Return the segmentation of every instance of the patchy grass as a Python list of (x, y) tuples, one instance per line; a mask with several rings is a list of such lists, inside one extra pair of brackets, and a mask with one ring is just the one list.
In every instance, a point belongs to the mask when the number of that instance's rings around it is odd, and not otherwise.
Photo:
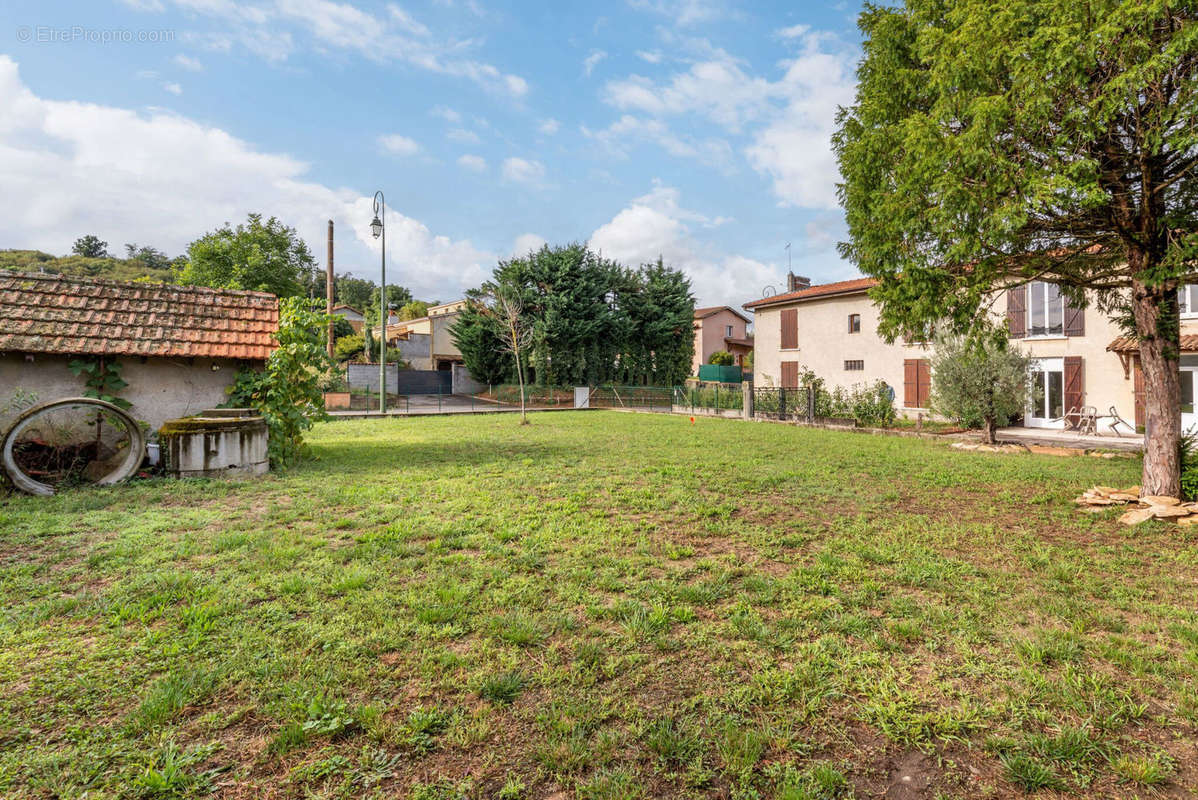
[(659, 796), (821, 798), (871, 797), (1003, 798), (1044, 790), (1085, 797), (1190, 796), (1198, 789), (1198, 548), (1193, 530), (1155, 522), (1127, 530), (1109, 514), (1079, 514), (1068, 501), (1086, 486), (1136, 483), (1137, 461), (962, 453), (935, 442), (706, 419), (595, 412), (544, 414), (522, 430), (513, 416), (334, 422), (313, 432), (317, 460), (281, 475), (244, 483), (155, 481), (39, 499), (13, 496), (0, 503), (0, 795), (7, 797), (641, 798)]

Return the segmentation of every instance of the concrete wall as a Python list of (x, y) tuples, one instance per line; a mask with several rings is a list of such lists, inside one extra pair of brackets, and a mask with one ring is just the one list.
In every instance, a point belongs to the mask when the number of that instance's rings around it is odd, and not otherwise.
[(726, 326), (733, 325), (733, 338), (747, 339), (747, 322), (738, 315), (726, 309), (724, 309), (701, 320), (695, 320), (695, 352), (692, 364), (692, 375), (697, 375), (699, 366), (706, 364), (713, 353), (727, 349), (724, 340), (726, 333)]
[[(240, 362), (226, 359), (181, 359), (132, 357), (116, 359), (122, 366), (121, 377), (130, 384), (120, 395), (134, 404), (130, 412), (136, 419), (147, 422), (155, 431), (166, 420), (192, 415), (227, 401), (226, 387), (232, 383)], [(31, 354), (0, 354), (0, 432), (5, 430), (21, 410), (5, 408), (18, 390), (30, 391), (36, 394), (39, 402), (84, 394), (85, 388), (83, 376), (75, 376), (66, 365), (73, 357)]]
[(455, 394), (475, 394), (484, 391), (488, 388), (488, 384), (475, 380), (469, 373), (465, 366), (455, 364), (452, 368), (452, 392)]
[(456, 321), (458, 316), (457, 312), (453, 312), (436, 316), (430, 316), (432, 335), (432, 350), (431, 354), (434, 362), (430, 368), (436, 368), (436, 359), (447, 359), (460, 361), (462, 357), (461, 352), (454, 343), (449, 329)]
[[(363, 364), (351, 363), (346, 365), (347, 373), (347, 382), (351, 388), (364, 388), (376, 394), (379, 390), (379, 364)], [(398, 375), (398, 366), (393, 363), (388, 363), (386, 369), (386, 378), (387, 388), (390, 393), (397, 393)]]
[(410, 333), (407, 339), (399, 339), (388, 345), (388, 356), (394, 355), (409, 363), (412, 369), (426, 370), (434, 368), (430, 355), (430, 336), (426, 334)]

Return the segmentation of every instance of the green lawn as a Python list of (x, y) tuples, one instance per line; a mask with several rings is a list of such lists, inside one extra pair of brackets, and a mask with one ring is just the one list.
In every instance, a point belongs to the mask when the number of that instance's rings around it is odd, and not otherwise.
[(1198, 548), (1193, 531), (1157, 522), (1126, 530), (1110, 514), (1084, 515), (1069, 500), (1090, 484), (1135, 484), (1138, 461), (958, 452), (939, 442), (720, 420), (601, 412), (541, 413), (523, 430), (514, 416), (344, 421), (322, 425), (311, 438), (318, 459), (285, 474), (247, 483), (153, 481), (44, 499), (12, 497), (0, 503), (0, 791), (4, 797), (245, 797), (580, 798), (587, 800), (667, 796), (817, 798), (888, 797), (1007, 797), (1038, 789), (1086, 797), (1191, 796), (1198, 788)]

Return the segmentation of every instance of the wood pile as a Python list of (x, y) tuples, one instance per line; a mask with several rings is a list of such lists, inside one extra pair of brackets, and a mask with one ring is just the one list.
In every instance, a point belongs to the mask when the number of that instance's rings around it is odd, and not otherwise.
[(1171, 519), (1181, 525), (1198, 525), (1198, 503), (1186, 503), (1175, 497), (1149, 495), (1141, 497), (1140, 486), (1133, 486), (1125, 489), (1103, 486), (1095, 486), (1074, 500), (1087, 511), (1098, 513), (1111, 506), (1132, 506), (1118, 520), (1128, 526), (1140, 524), (1150, 519)]

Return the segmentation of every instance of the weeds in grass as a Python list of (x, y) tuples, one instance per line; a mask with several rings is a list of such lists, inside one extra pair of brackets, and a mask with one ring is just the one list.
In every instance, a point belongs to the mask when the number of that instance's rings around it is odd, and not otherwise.
[(1176, 769), (1172, 760), (1166, 753), (1157, 752), (1150, 755), (1136, 755), (1124, 754), (1111, 759), (1111, 770), (1122, 780), (1146, 786), (1155, 786), (1165, 783)]
[(672, 717), (662, 717), (650, 723), (642, 737), (647, 747), (661, 759), (668, 762), (683, 763), (691, 760), (701, 753), (701, 742), (692, 721), (684, 719), (680, 720)]
[(1004, 768), (1008, 779), (1025, 790), (1030, 792), (1061, 787), (1061, 781), (1052, 767), (1039, 761), (1024, 753), (1019, 752), (999, 756)]
[(603, 770), (579, 786), (577, 790), (578, 800), (637, 800), (645, 796), (645, 789), (635, 774), (629, 770), (621, 768), (612, 770)]
[(716, 741), (716, 749), (724, 768), (726, 774), (739, 778), (745, 777), (757, 764), (765, 751), (768, 740), (765, 734), (755, 726), (747, 725), (730, 718), (725, 720), (719, 730), (719, 735)]
[(780, 779), (776, 796), (777, 800), (840, 800), (851, 795), (850, 785), (845, 775), (829, 763), (819, 763), (801, 771), (788, 766)]
[(481, 682), (478, 689), (479, 696), (495, 704), (511, 704), (525, 688), (525, 679), (518, 673), (511, 671), (505, 671), (487, 676)]

